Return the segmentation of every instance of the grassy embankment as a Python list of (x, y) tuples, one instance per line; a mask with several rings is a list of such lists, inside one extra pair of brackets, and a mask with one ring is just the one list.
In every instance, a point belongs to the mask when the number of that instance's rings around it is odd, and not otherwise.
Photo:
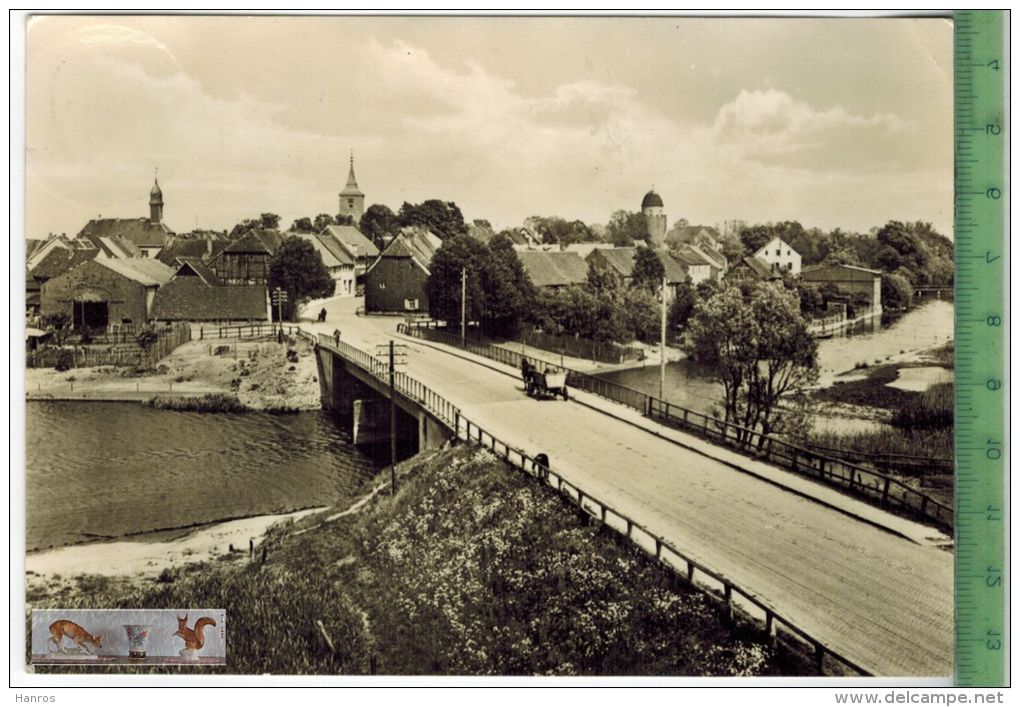
[[(910, 391), (890, 386), (905, 368), (937, 365), (951, 370), (953, 364), (954, 346), (951, 342), (925, 355), (924, 361), (866, 367), (867, 374), (863, 379), (841, 382), (813, 394), (815, 401), (875, 407), (887, 411), (889, 424), (880, 430), (846, 433), (831, 431), (810, 431), (802, 441), (808, 444), (886, 458), (879, 463), (879, 468), (903, 476), (905, 481), (945, 503), (953, 504), (953, 476), (944, 463), (932, 464), (922, 460), (951, 460), (954, 456), (954, 384), (945, 382), (930, 384), (925, 391)], [(887, 455), (900, 455), (914, 459), (890, 459)]]
[[(158, 580), (128, 586), (105, 578), (79, 577), (77, 589), (64, 589), (57, 595), (29, 598), (38, 607), (225, 607), (229, 613), (228, 666), (216, 672), (295, 674), (367, 674), (375, 667), (380, 674), (549, 674), (746, 675), (805, 673), (808, 666), (767, 646), (752, 626), (729, 623), (713, 600), (680, 584), (673, 573), (588, 519), (548, 489), (475, 447), (462, 446), (416, 457), (403, 465), (400, 492), (395, 500), (382, 493), (366, 503), (361, 511), (324, 523), (325, 513), (272, 529), (266, 539), (267, 562), (237, 552), (216, 562), (164, 572)], [(62, 667), (48, 670), (75, 672), (78, 668)]]

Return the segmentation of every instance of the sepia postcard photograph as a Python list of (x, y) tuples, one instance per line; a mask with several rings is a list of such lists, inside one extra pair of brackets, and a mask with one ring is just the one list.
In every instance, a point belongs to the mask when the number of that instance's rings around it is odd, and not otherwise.
[(162, 683), (318, 676), (382, 680), (531, 677), (528, 684), (555, 685), (564, 678), (773, 679), (893, 678), (947, 686), (954, 675), (954, 19), (946, 17), (321, 16), (26, 14), (24, 44), (24, 230), (11, 230), (13, 288), (24, 274), (24, 369), (15, 357), (11, 376), (24, 378), (24, 459), (12, 459), (14, 592), (24, 597), (13, 661), (36, 683), (158, 675)]

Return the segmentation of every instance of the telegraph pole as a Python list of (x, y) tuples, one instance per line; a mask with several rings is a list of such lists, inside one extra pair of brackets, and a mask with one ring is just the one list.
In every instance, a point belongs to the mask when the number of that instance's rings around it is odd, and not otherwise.
[(660, 400), (664, 400), (666, 361), (666, 342), (667, 320), (667, 283), (666, 276), (664, 273), (661, 288), (661, 316), (660, 339), (660, 369), (659, 396)]
[(395, 357), (394, 340), (389, 340), (389, 392), (391, 404), (390, 417), (391, 477), (391, 496), (395, 497), (397, 490), (396, 465), (397, 461), (397, 452), (396, 419), (397, 411), (395, 399)]
[(282, 314), (282, 304), (288, 300), (287, 292), (278, 287), (273, 290), (272, 299), (273, 303), (277, 306), (278, 312), (278, 320), (280, 327), (280, 332), (282, 336), (283, 325)]
[(461, 342), (462, 348), (466, 348), (466, 268), (462, 268), (461, 287)]

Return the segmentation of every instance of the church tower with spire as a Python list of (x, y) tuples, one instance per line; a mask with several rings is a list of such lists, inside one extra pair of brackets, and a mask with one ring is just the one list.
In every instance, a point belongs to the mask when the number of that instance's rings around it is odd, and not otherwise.
[(163, 208), (164, 204), (162, 191), (158, 183), (158, 175), (156, 176), (154, 185), (150, 191), (150, 222), (154, 225), (158, 225), (162, 223), (163, 213)]
[(339, 195), (339, 214), (343, 216), (349, 216), (354, 220), (355, 226), (359, 223), (364, 211), (364, 201), (365, 195), (359, 188), (355, 176), (353, 162), (353, 149), (350, 156), (350, 164), (349, 173), (346, 185)]

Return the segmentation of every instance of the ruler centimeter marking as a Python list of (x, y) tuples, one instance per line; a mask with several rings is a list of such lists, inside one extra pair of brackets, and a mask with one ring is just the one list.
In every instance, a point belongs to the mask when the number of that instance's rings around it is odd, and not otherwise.
[(1008, 519), (1005, 492), (1006, 446), (1004, 415), (1008, 386), (1004, 364), (1004, 333), (1007, 327), (1005, 304), (1005, 211), (1008, 200), (1004, 158), (1010, 141), (1005, 112), (1005, 88), (1008, 74), (1003, 11), (958, 11), (954, 13), (955, 151), (955, 313), (956, 369), (955, 373), (956, 535), (956, 683), (962, 686), (1000, 686), (1006, 683), (1007, 628), (1005, 624), (1006, 578), (1005, 537)]

